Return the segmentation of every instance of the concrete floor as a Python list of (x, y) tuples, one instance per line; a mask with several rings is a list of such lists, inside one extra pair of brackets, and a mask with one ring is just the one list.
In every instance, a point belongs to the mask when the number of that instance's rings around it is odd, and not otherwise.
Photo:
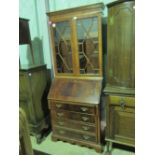
[[(106, 152), (98, 153), (93, 149), (91, 149), (84, 147), (83, 147), (76, 145), (68, 144), (70, 143), (60, 141), (56, 142), (51, 141), (51, 134), (49, 134), (46, 138), (41, 144), (37, 144), (36, 141), (35, 137), (31, 137), (31, 140), (33, 149), (37, 150), (53, 155), (104, 155), (105, 153)], [(112, 153), (112, 155), (135, 155), (135, 153), (124, 150), (113, 148)], [(104, 150), (106, 151), (106, 146)]]

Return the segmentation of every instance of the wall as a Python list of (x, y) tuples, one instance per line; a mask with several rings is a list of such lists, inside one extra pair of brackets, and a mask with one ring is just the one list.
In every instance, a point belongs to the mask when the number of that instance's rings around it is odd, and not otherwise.
[(48, 8), (49, 4), (48, 5), (49, 0), (36, 0), (37, 2), (37, 8), (38, 22), (39, 32), (39, 36), (42, 41), (42, 44), (44, 56), (44, 61), (47, 65), (47, 68), (51, 68), (52, 69), (51, 51), (49, 37), (49, 33), (50, 33), (48, 29), (48, 19), (46, 13), (46, 12), (50, 11), (49, 10)]
[[(29, 24), (31, 37), (33, 48), (35, 60), (35, 63), (43, 62), (42, 55), (43, 55), (43, 51), (39, 48), (38, 43), (40, 38), (38, 36), (38, 30), (39, 32), (38, 24), (35, 1), (33, 0), (20, 0), (19, 7), (19, 15), (22, 19), (23, 18), (29, 19)], [(29, 45), (20, 45), (19, 47), (20, 57), (21, 65), (24, 64), (32, 64), (32, 57), (31, 57)]]
[[(19, 17), (29, 19), (29, 23), (31, 38), (34, 54), (35, 64), (41, 64), (43, 63), (47, 64), (47, 68), (51, 68), (51, 60), (49, 42), (48, 30), (46, 12), (46, 4), (44, 0), (20, 0), (19, 7)], [(21, 66), (27, 64), (32, 64), (32, 60), (30, 52), (30, 49), (28, 45), (20, 45), (19, 48), (19, 53), (21, 64)]]

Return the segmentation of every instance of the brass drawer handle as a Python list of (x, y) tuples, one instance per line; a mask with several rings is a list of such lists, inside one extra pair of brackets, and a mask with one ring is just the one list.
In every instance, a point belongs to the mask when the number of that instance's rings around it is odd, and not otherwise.
[(58, 116), (61, 117), (65, 114), (63, 113), (57, 113)]
[(61, 108), (63, 106), (60, 104), (56, 104), (57, 109), (58, 108)]
[(90, 137), (91, 136), (83, 135), (83, 138), (86, 140), (88, 140)]
[(125, 102), (124, 98), (121, 98), (120, 101), (120, 105), (123, 110), (124, 110), (125, 106)]
[(58, 122), (59, 125), (64, 125), (64, 122)]
[(88, 111), (88, 108), (86, 107), (81, 107), (81, 110), (84, 112)]
[(31, 78), (32, 74), (33, 73), (28, 73), (28, 77), (29, 75)]
[(87, 117), (82, 117), (83, 122), (84, 121), (88, 121), (90, 119)]
[(87, 131), (91, 128), (87, 126), (82, 126), (83, 130)]
[(63, 130), (59, 130), (60, 135), (61, 134), (65, 134), (66, 132)]

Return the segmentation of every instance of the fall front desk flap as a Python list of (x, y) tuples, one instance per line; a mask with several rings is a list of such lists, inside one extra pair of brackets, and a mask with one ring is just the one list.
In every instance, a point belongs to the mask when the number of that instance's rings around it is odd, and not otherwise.
[(50, 100), (61, 101), (67, 102), (65, 101), (72, 102), (88, 103), (93, 104), (99, 104), (100, 100), (101, 91), (102, 85), (102, 81), (96, 80), (88, 80), (70, 79), (54, 79), (53, 83), (52, 81), (52, 87), (51, 85), (50, 91), (48, 95), (48, 99)]

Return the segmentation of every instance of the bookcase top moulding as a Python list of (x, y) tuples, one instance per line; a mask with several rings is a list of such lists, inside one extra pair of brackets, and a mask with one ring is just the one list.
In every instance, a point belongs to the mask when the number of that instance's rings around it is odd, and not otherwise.
[(74, 13), (78, 13), (82, 11), (84, 12), (88, 12), (86, 11), (89, 10), (89, 12), (94, 12), (92, 11), (97, 12), (102, 12), (104, 8), (105, 7), (103, 3), (97, 3), (93, 4), (87, 5), (76, 7), (75, 7), (67, 9), (59, 10), (51, 12), (49, 12), (45, 13), (49, 16), (61, 16), (62, 15), (63, 17), (64, 13), (67, 14)]

